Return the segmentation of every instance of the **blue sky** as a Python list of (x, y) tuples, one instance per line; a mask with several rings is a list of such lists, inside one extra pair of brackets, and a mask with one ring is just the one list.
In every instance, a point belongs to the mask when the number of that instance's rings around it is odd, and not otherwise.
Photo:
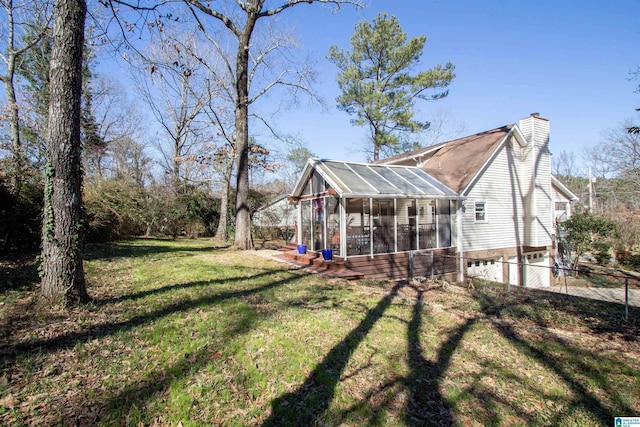
[[(366, 141), (367, 129), (353, 126), (349, 115), (336, 109), (335, 98), (340, 94), (336, 82), (337, 68), (324, 58), (330, 46), (335, 44), (344, 49), (351, 49), (349, 41), (358, 20), (372, 20), (380, 11), (396, 16), (409, 37), (425, 34), (428, 38), (420, 67), (424, 69), (450, 61), (455, 64), (457, 78), (451, 83), (449, 96), (441, 101), (420, 103), (419, 120), (428, 120), (444, 115), (448, 117), (450, 130), (464, 126), (464, 136), (512, 123), (535, 112), (550, 120), (552, 153), (573, 152), (579, 161), (586, 147), (596, 145), (603, 140), (603, 133), (630, 118), (639, 120), (640, 94), (636, 92), (640, 79), (631, 80), (630, 72), (640, 67), (640, 0), (367, 0), (368, 6), (358, 10), (347, 5), (335, 15), (328, 6), (303, 4), (285, 11), (279, 18), (282, 23), (295, 27), (303, 49), (318, 60), (317, 68), (321, 78), (315, 87), (326, 103), (326, 110), (301, 107), (278, 117), (277, 128), (296, 137), (318, 156), (331, 159), (367, 161), (361, 148)], [(580, 164), (580, 170), (586, 174), (587, 164)], [(268, 135), (259, 135), (267, 144)]]
[(358, 20), (370, 20), (382, 11), (395, 16), (409, 36), (426, 35), (428, 39), (422, 58), (422, 68), (449, 61), (456, 65), (456, 76), (447, 99), (421, 104), (420, 119), (426, 119), (440, 111), (447, 111), (452, 123), (466, 125), (466, 135), (513, 123), (535, 111), (551, 121), (551, 152), (572, 151), (578, 160), (586, 147), (601, 142), (603, 132), (618, 125), (626, 118), (639, 118), (635, 108), (640, 107), (640, 94), (635, 92), (640, 80), (630, 80), (630, 72), (640, 65), (640, 1), (548, 0), (529, 1), (521, 0), (370, 0), (368, 7), (358, 10), (346, 6), (337, 14), (316, 5), (294, 7), (282, 18), (295, 25), (303, 46), (317, 56), (321, 80), (317, 86), (328, 107), (326, 111), (300, 109), (279, 120), (279, 128), (296, 135), (316, 154), (324, 158), (365, 161), (365, 155), (359, 150), (366, 138), (366, 129), (352, 126), (347, 114), (335, 108), (335, 99), (339, 92), (335, 79), (338, 69), (324, 58), (330, 46), (335, 44), (344, 49), (350, 49), (349, 39)]

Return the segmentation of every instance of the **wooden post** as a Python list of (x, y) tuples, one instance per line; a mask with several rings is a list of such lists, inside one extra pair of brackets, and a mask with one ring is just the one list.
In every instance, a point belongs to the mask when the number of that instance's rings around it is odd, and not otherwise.
[(434, 256), (434, 251), (431, 251), (430, 257), (431, 265), (431, 280), (434, 280), (435, 273)]
[(628, 286), (629, 278), (625, 276), (625, 321), (629, 321), (629, 291)]
[(411, 250), (409, 252), (409, 278), (412, 279), (413, 277), (414, 259), (413, 254), (414, 256), (414, 252), (415, 251)]

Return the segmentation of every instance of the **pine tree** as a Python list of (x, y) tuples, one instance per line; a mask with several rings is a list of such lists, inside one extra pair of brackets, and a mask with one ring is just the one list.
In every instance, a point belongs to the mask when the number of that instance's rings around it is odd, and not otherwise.
[(402, 150), (401, 134), (405, 132), (416, 132), (429, 128), (429, 122), (421, 122), (415, 119), (414, 103), (416, 99), (431, 100), (441, 99), (449, 94), (446, 89), (428, 96), (427, 91), (431, 89), (445, 89), (454, 78), (454, 64), (448, 63), (444, 66), (439, 65), (414, 75), (410, 73), (411, 69), (419, 64), (427, 36), (414, 37), (407, 41), (407, 36), (395, 17), (380, 13), (371, 23), (364, 21), (357, 24), (351, 40), (352, 52), (345, 52), (332, 45), (327, 58), (341, 70), (337, 78), (342, 94), (337, 98), (338, 108), (356, 117), (351, 122), (358, 126), (368, 126), (370, 130), (371, 152), (374, 161), (378, 160), (382, 150), (391, 154)]

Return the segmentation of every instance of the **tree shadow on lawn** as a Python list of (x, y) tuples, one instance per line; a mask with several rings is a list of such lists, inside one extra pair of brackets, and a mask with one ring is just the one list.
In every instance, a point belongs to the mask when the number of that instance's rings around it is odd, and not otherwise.
[[(83, 259), (87, 261), (102, 259), (127, 258), (142, 257), (156, 254), (169, 253), (193, 253), (210, 252), (226, 249), (230, 246), (215, 246), (193, 247), (175, 245), (175, 240), (161, 239), (145, 239), (128, 242), (116, 242), (85, 245)], [(37, 252), (29, 255), (23, 255), (14, 260), (5, 260), (0, 263), (0, 296), (9, 291), (23, 291), (35, 289), (39, 284), (38, 263), (36, 259)], [(135, 244), (140, 241), (147, 242), (154, 242), (157, 244)]]
[[(78, 425), (95, 425), (99, 423), (120, 424), (126, 419), (132, 422), (138, 417), (143, 421), (149, 401), (154, 397), (170, 391), (173, 384), (177, 384), (185, 378), (194, 375), (211, 364), (226, 363), (228, 358), (232, 358), (233, 354), (229, 352), (229, 343), (253, 330), (272, 315), (273, 311), (257, 310), (253, 306), (251, 310), (227, 313), (234, 318), (232, 323), (215, 342), (208, 342), (194, 351), (179, 355), (178, 360), (169, 366), (150, 373), (143, 379), (132, 382), (114, 395), (110, 395), (110, 389), (101, 388), (101, 384), (93, 384), (97, 396), (87, 400), (81, 395), (71, 401), (61, 402), (60, 407), (53, 412), (58, 424), (64, 424), (72, 420)], [(271, 282), (256, 288), (234, 292), (227, 292), (216, 296), (200, 298), (187, 308), (205, 305), (209, 307), (224, 300), (235, 298), (254, 297), (298, 279), (300, 276), (292, 275), (286, 278)], [(197, 397), (187, 394), (179, 396), (189, 401), (189, 407), (199, 403)], [(256, 306), (255, 299), (251, 299), (251, 305)], [(258, 307), (264, 302), (257, 302)], [(187, 309), (180, 307), (180, 311)], [(265, 299), (264, 303), (269, 304)]]
[(136, 240), (93, 244), (86, 244), (83, 253), (83, 260), (90, 260), (119, 258), (133, 258), (165, 253), (170, 253), (211, 252), (216, 250), (227, 249), (230, 245), (213, 246), (215, 245), (199, 246), (176, 245), (180, 240), (152, 238), (141, 238)]
[[(576, 411), (589, 413), (604, 424), (610, 423), (614, 416), (622, 413), (631, 414), (632, 410), (621, 396), (613, 380), (618, 374), (633, 378), (636, 372), (631, 368), (617, 365), (608, 370), (598, 364), (599, 355), (591, 351), (576, 347), (550, 332), (541, 340), (521, 336), (513, 326), (503, 322), (502, 316), (512, 309), (511, 302), (478, 293), (472, 294), (481, 306), (479, 312), (447, 332), (447, 337), (439, 346), (435, 360), (429, 360), (424, 357), (420, 336), (423, 320), (424, 290), (405, 283), (398, 283), (340, 343), (332, 348), (301, 385), (294, 391), (281, 396), (271, 402), (272, 412), (262, 426), (297, 425), (312, 425), (324, 423), (339, 382), (344, 381), (343, 371), (359, 345), (388, 308), (402, 286), (412, 287), (416, 295), (409, 323), (398, 318), (407, 325), (407, 358), (410, 372), (405, 376), (396, 376), (370, 392), (356, 404), (337, 414), (337, 424), (348, 421), (352, 413), (370, 413), (367, 425), (380, 425), (384, 423), (381, 412), (386, 409), (392, 409), (399, 394), (406, 390), (404, 421), (406, 425), (427, 425), (448, 426), (456, 424), (455, 414), (456, 401), (448, 400), (440, 391), (453, 356), (466, 334), (480, 321), (489, 322), (499, 335), (511, 342), (520, 353), (536, 361), (561, 380), (570, 392), (562, 404), (569, 402), (564, 409), (553, 412), (551, 425), (561, 424), (572, 419)], [(497, 394), (483, 385), (482, 380), (496, 376), (517, 384), (527, 383), (527, 379), (518, 366), (505, 368), (486, 361), (478, 361), (485, 364), (481, 373), (471, 375), (464, 390), (465, 400), (473, 400), (476, 421), (486, 425), (499, 425), (507, 421), (512, 413), (528, 424), (540, 424), (545, 416), (531, 411), (520, 402)], [(542, 402), (557, 398), (554, 394), (529, 381), (529, 390)], [(550, 339), (561, 346), (560, 352), (551, 353), (546, 349)], [(596, 396), (601, 391), (607, 394), (615, 408), (608, 406)], [(594, 383), (599, 390), (594, 393), (587, 383)], [(361, 414), (356, 418), (361, 422)]]
[[(408, 357), (410, 372), (406, 377), (397, 377), (371, 392), (359, 403), (341, 413), (339, 417), (342, 422), (351, 413), (365, 406), (371, 407), (372, 413), (367, 425), (380, 425), (383, 421), (379, 419), (381, 410), (391, 402), (384, 399), (376, 405), (371, 405), (371, 399), (399, 386), (406, 388), (409, 393), (406, 403), (405, 421), (407, 425), (435, 425), (448, 426), (454, 423), (451, 407), (439, 390), (441, 377), (446, 372), (450, 359), (465, 333), (475, 323), (471, 321), (452, 333), (439, 350), (437, 361), (432, 363), (424, 358), (419, 336), (422, 323), (423, 294), (420, 290), (412, 311), (412, 317), (407, 326)], [(327, 410), (335, 395), (335, 390), (339, 382), (344, 380), (342, 374), (351, 357), (365, 337), (370, 333), (377, 321), (381, 319), (402, 287), (407, 286), (406, 282), (398, 282), (384, 298), (373, 308), (368, 311), (364, 319), (338, 344), (332, 348), (299, 388), (276, 399), (271, 403), (272, 409), (271, 415), (262, 426), (301, 425), (311, 425), (322, 424)]]
[[(278, 269), (264, 271), (258, 274), (253, 274), (246, 276), (242, 276), (205, 281), (192, 282), (186, 283), (179, 283), (167, 286), (145, 290), (134, 293), (127, 293), (123, 295), (106, 297), (107, 298), (93, 298), (91, 302), (97, 306), (102, 306), (141, 299), (149, 296), (165, 294), (169, 292), (219, 284), (232, 283), (248, 280), (256, 279), (273, 274), (281, 273), (284, 270)], [(255, 272), (256, 268), (235, 266), (234, 271), (238, 272), (242, 271)]]
[[(263, 312), (250, 311), (242, 313), (233, 313), (236, 317), (233, 323), (233, 327), (226, 331), (217, 343), (208, 343), (192, 352), (181, 355), (176, 362), (166, 368), (157, 370), (148, 374), (144, 380), (130, 383), (115, 395), (109, 396), (107, 391), (101, 390), (103, 395), (90, 401), (81, 398), (76, 400), (73, 406), (69, 408), (69, 402), (63, 402), (57, 413), (60, 418), (59, 422), (64, 422), (72, 418), (76, 420), (76, 425), (122, 424), (123, 420), (132, 418), (135, 422), (135, 412), (143, 420), (149, 401), (154, 397), (170, 391), (173, 384), (178, 383), (187, 377), (194, 375), (211, 364), (220, 364), (227, 363), (227, 358), (232, 358), (233, 354), (228, 352), (228, 345), (230, 339), (237, 339), (253, 330), (269, 317)], [(294, 277), (272, 283), (245, 293), (244, 296), (255, 294), (283, 285)], [(193, 410), (192, 406), (198, 403), (197, 396), (181, 395), (181, 399), (189, 399), (189, 410)], [(100, 386), (96, 384), (96, 389), (100, 391)]]
[(263, 426), (298, 425), (315, 425), (319, 422), (334, 396), (336, 387), (348, 362), (358, 346), (371, 330), (375, 324), (384, 314), (403, 285), (399, 281), (388, 294), (373, 308), (368, 311), (364, 319), (338, 344), (332, 348), (322, 361), (310, 374), (303, 384), (295, 391), (275, 399), (272, 403), (272, 412), (270, 417), (264, 422)]
[(574, 326), (570, 321), (577, 322), (582, 327), (587, 326), (593, 334), (606, 334), (613, 333), (628, 341), (637, 341), (640, 334), (640, 307), (629, 307), (629, 320), (624, 320), (624, 305), (612, 302), (598, 300), (547, 291), (543, 289), (527, 288), (515, 288), (508, 292), (503, 286), (489, 285), (483, 285), (477, 286), (473, 296), (490, 312), (492, 303), (499, 302), (495, 309), (500, 316), (509, 316), (515, 319), (532, 321), (540, 326), (549, 327), (561, 326), (570, 329)]
[[(12, 345), (0, 347), (0, 356), (4, 369), (13, 364), (17, 356), (24, 354), (39, 354), (72, 348), (80, 343), (85, 343), (91, 340), (101, 338), (132, 329), (152, 322), (178, 312), (184, 312), (202, 306), (212, 305), (229, 299), (245, 297), (281, 286), (299, 277), (293, 274), (283, 279), (271, 282), (259, 287), (234, 291), (228, 291), (206, 296), (192, 300), (188, 299), (170, 304), (156, 310), (135, 316), (129, 319), (118, 322), (106, 322), (94, 325), (82, 330), (61, 334), (49, 339), (30, 340)], [(248, 277), (244, 276), (230, 279), (192, 282), (187, 284), (176, 285), (174, 286), (183, 289), (240, 281), (252, 280), (271, 275), (281, 270), (270, 270)], [(161, 287), (158, 292), (162, 291)]]
[[(508, 340), (523, 354), (536, 361), (560, 379), (570, 391), (568, 408), (557, 412), (549, 425), (559, 425), (570, 421), (573, 417), (572, 411), (579, 409), (596, 417), (602, 425), (610, 424), (616, 415), (636, 413), (620, 396), (619, 384), (615, 382), (615, 376), (624, 375), (630, 377), (637, 376), (637, 371), (623, 364), (610, 361), (613, 366), (605, 366), (602, 362), (606, 355), (574, 346), (545, 326), (545, 321), (542, 317), (538, 326), (546, 327), (539, 337), (530, 337), (518, 331), (512, 322), (506, 319), (513, 316), (511, 304), (488, 294), (475, 292), (474, 296), (480, 304), (480, 308), (495, 330), (504, 338)], [(616, 408), (606, 406), (596, 394), (589, 390), (595, 386), (610, 399)]]

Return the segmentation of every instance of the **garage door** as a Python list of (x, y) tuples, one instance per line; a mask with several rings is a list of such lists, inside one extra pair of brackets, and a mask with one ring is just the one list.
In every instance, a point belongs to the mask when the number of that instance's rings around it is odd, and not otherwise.
[(542, 251), (540, 252), (524, 253), (524, 286), (529, 287), (546, 287), (550, 286), (550, 268), (549, 251)]
[(496, 282), (503, 283), (502, 262), (502, 258), (497, 258), (499, 259), (467, 261), (467, 277), (471, 277)]

